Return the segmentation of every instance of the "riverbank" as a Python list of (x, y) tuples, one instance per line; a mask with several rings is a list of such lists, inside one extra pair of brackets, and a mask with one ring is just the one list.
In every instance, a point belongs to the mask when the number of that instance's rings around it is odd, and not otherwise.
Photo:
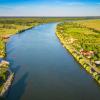
[[(34, 24), (33, 22), (30, 24), (26, 25), (29, 21), (28, 19), (25, 25), (24, 26), (22, 21), (21, 24), (16, 25), (17, 21), (12, 24), (13, 23), (7, 24), (9, 23), (4, 24), (6, 23), (2, 24), (0, 22), (0, 80), (1, 78), (0, 85), (0, 97), (3, 97), (8, 90), (12, 83), (14, 77), (14, 73), (10, 70), (10, 62), (6, 61), (5, 59), (7, 54), (6, 53), (6, 44), (9, 38), (13, 35), (21, 33), (34, 27), (40, 24), (41, 23), (36, 22), (38, 23), (35, 22)], [(6, 74), (7, 73), (9, 74)]]
[[(90, 62), (90, 58), (88, 58), (82, 55), (78, 50), (79, 49), (76, 49), (75, 45), (79, 45), (75, 42), (78, 41), (77, 39), (72, 37), (70, 33), (70, 35), (70, 36), (66, 35), (69, 34), (68, 32), (67, 34), (67, 30), (65, 35), (64, 33), (66, 29), (64, 29), (63, 25), (61, 26), (60, 27), (58, 26), (57, 25), (56, 34), (63, 46), (64, 48), (65, 46), (66, 50), (68, 50), (71, 54), (77, 61), (79, 63), (80, 63), (83, 68), (90, 74), (91, 74), (91, 75), (98, 83), (99, 85), (100, 83), (100, 71), (95, 65)], [(77, 26), (77, 29), (74, 28), (73, 30), (74, 33), (74, 30), (75, 29), (75, 32), (78, 28)], [(72, 25), (72, 23), (69, 24)], [(78, 34), (77, 32), (76, 36)], [(71, 38), (71, 40), (67, 40), (70, 39)], [(75, 43), (77, 44), (74, 44)]]
[[(8, 62), (8, 61), (4, 60), (7, 54), (6, 54), (6, 42), (7, 42), (7, 40), (12, 36), (12, 34), (5, 36), (6, 37), (6, 40), (3, 40), (4, 41), (4, 47), (5, 47), (5, 49), (3, 49), (4, 52), (2, 54), (0, 59), (1, 59), (0, 64), (1, 65), (0, 68), (2, 68), (1, 70), (4, 70), (4, 65), (2, 64), (2, 61), (4, 61), (8, 63), (6, 70), (8, 71), (9, 74), (9, 76), (5, 76), (5, 77), (8, 77), (6, 78), (5, 82), (2, 83), (2, 85), (0, 86), (0, 97), (2, 98), (3, 96), (5, 96), (6, 93), (6, 94), (11, 85), (14, 78), (14, 73), (10, 69), (9, 67), (10, 67), (10, 62)], [(34, 27), (34, 26), (32, 26), (25, 29), (22, 29), (15, 33), (14, 34), (18, 34)], [(8, 69), (10, 70), (8, 71)], [(6, 72), (6, 71), (4, 73)], [(3, 68), (2, 67), (3, 67)]]

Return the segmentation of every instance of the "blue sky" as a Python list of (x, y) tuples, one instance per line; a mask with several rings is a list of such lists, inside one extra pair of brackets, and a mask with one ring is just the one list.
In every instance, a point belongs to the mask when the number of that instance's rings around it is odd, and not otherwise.
[(0, 0), (0, 16), (100, 16), (100, 0)]

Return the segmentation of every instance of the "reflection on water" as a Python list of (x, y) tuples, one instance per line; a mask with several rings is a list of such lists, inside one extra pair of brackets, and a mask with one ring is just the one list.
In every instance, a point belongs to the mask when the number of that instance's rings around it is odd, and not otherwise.
[(41, 25), (37, 27), (22, 33), (23, 34), (18, 34), (10, 38), (8, 43), (7, 44), (7, 58), (11, 63), (11, 68), (15, 73), (15, 79), (11, 88), (6, 98), (6, 100), (97, 100), (100, 95), (100, 89), (96, 84), (93, 79), (89, 76), (73, 58), (62, 46), (59, 41), (55, 34), (55, 32), (56, 24), (44, 24), (46, 25)]

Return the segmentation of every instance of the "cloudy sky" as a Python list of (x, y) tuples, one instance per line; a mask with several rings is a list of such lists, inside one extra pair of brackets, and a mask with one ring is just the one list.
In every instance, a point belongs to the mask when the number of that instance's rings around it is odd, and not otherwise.
[(0, 16), (100, 16), (100, 0), (0, 0)]

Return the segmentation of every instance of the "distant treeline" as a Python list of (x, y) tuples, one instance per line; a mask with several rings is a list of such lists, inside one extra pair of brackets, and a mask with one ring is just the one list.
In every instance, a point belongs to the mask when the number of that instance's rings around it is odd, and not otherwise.
[[(0, 23), (2, 23), (2, 24), (13, 24), (16, 23), (16, 24), (22, 24), (23, 21), (23, 24), (26, 24), (26, 22), (27, 22), (27, 24), (33, 23), (34, 22), (35, 23), (35, 22), (38, 22), (38, 23), (47, 23), (47, 22), (59, 22), (59, 21), (66, 21), (66, 20), (86, 20), (86, 19), (100, 19), (100, 17), (0, 17)], [(29, 20), (27, 21), (27, 20)]]

